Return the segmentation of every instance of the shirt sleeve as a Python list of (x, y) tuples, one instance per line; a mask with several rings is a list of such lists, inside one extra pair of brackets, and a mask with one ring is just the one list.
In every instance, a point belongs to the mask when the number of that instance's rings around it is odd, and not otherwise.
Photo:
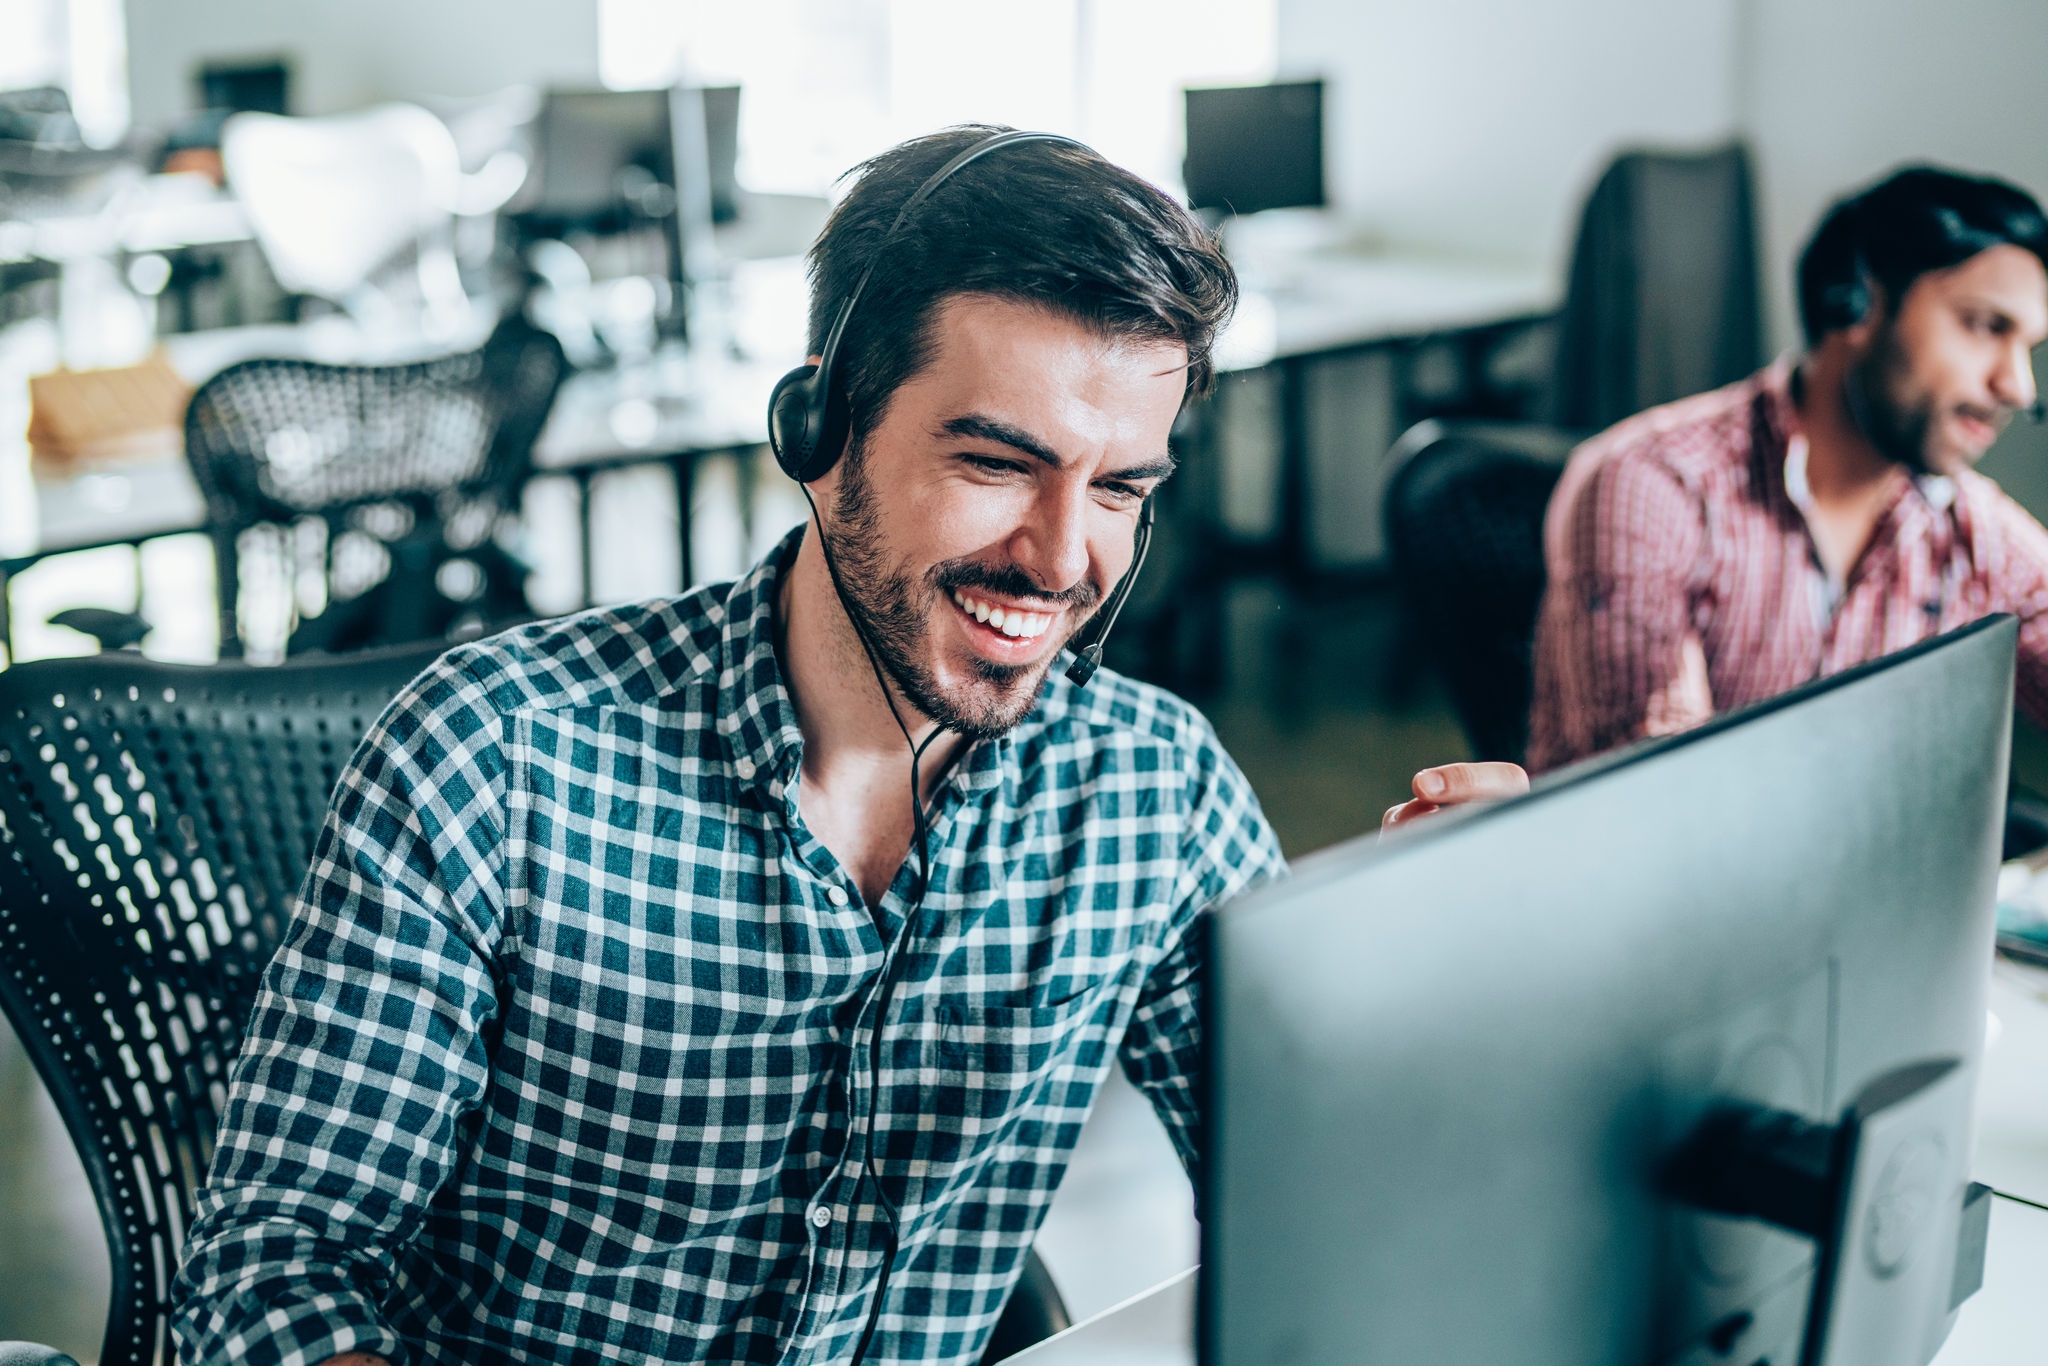
[(1704, 513), (1697, 496), (1661, 463), (1635, 452), (1601, 456), (1568, 471), (1548, 512), (1545, 534), (1547, 580), (1535, 642), (1535, 678), (1527, 766), (1539, 773), (1654, 734), (1673, 733), (1707, 720), (1714, 710), (1703, 651), (1692, 619), (1698, 569), (1705, 545)]
[(1203, 721), (1197, 764), (1191, 779), (1192, 799), (1181, 848), (1171, 946), (1146, 978), (1121, 1048), (1121, 1064), (1127, 1077), (1150, 1101), (1191, 1178), (1199, 1173), (1200, 1135), (1196, 1090), (1200, 1066), (1200, 1019), (1204, 935), (1198, 931), (1201, 913), (1251, 887), (1284, 875), (1285, 865), (1277, 840), (1246, 780)]
[(397, 1250), (409, 1241), (459, 1155), (458, 1125), (486, 1094), (489, 1065), (483, 1032), (498, 1010), (492, 964), (502, 922), (503, 757), (497, 716), (485, 705), (484, 689), (450, 656), (409, 685), (385, 712), (342, 774), (284, 942), (264, 975), (245, 1043), (232, 1072), (222, 1127), (172, 1294), (182, 1362), (312, 1363), (355, 1349), (403, 1362), (407, 1352), (382, 1313)]
[(2005, 493), (1999, 492), (1995, 506), (2004, 548), (1995, 583), (1995, 607), (2015, 614), (2020, 624), (2016, 678), (2016, 708), (2038, 727), (2048, 730), (2048, 531)]

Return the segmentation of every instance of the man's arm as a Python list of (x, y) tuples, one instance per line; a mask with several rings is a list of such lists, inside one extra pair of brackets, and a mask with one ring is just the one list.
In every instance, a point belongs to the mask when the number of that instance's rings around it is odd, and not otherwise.
[(1203, 972), (1201, 939), (1194, 926), (1201, 911), (1233, 897), (1250, 886), (1284, 875), (1285, 863), (1276, 838), (1243, 775), (1203, 721), (1193, 750), (1198, 758), (1189, 779), (1190, 802), (1180, 845), (1170, 948), (1147, 976), (1121, 1046), (1120, 1061), (1127, 1078), (1148, 1098), (1191, 1177), (1198, 1171), (1200, 1133), (1195, 1091), (1200, 1046), (1199, 1017)]
[(483, 1028), (498, 1008), (491, 963), (501, 923), (503, 763), (496, 719), (462, 666), (443, 660), (401, 693), (343, 772), (285, 941), (265, 974), (244, 1047), (234, 1067), (220, 1135), (174, 1289), (175, 1325), (184, 1361), (305, 1362), (350, 1355), (396, 1362), (405, 1352), (382, 1312), (402, 1249), (458, 1157), (457, 1119), (480, 1102), (489, 1082)]
[(1624, 456), (1568, 471), (1548, 514), (1545, 539), (1548, 580), (1538, 623), (1528, 768), (1538, 773), (1655, 734), (1678, 733), (1710, 718), (1714, 708), (1704, 653), (1692, 618), (1695, 581), (1706, 538), (1699, 501), (1663, 466), (1650, 459)]
[(1992, 610), (2012, 612), (2020, 621), (2016, 678), (2016, 703), (2019, 710), (2038, 727), (2048, 731), (2048, 531), (2006, 494), (1997, 493), (1993, 513), (1999, 523), (2000, 561), (1992, 570), (1993, 590)]

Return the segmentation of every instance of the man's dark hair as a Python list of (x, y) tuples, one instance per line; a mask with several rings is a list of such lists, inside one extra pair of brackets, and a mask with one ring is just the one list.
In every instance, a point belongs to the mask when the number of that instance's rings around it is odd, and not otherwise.
[(1873, 285), (1890, 309), (1896, 309), (1913, 282), (1924, 274), (1958, 265), (1993, 245), (2012, 244), (2033, 252), (2048, 267), (2048, 223), (2034, 197), (2007, 182), (1926, 166), (1912, 166), (1832, 205), (1800, 256), (1798, 290), (1802, 325), (1809, 345), (1816, 344), (1828, 333), (1860, 322), (1874, 302)]
[(901, 208), (923, 182), (957, 153), (1004, 128), (968, 124), (905, 142), (852, 169), (853, 184), (810, 250), (809, 350), (818, 355), (836, 313), (871, 261), (876, 263), (841, 343), (837, 367), (850, 404), (853, 445), (877, 425), (892, 393), (929, 362), (935, 309), (950, 296), (975, 293), (1046, 306), (1115, 338), (1183, 344), (1188, 354), (1187, 394), (1205, 393), (1212, 379), (1211, 343), (1237, 301), (1236, 275), (1200, 222), (1156, 187), (1091, 152), (1066, 143), (1039, 141), (1005, 147), (958, 170), (924, 202), (892, 240), (888, 234)]

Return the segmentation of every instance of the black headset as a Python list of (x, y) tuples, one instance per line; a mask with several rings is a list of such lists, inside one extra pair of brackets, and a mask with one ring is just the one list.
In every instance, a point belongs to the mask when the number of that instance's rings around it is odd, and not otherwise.
[[(1066, 136), (1047, 132), (1014, 130), (994, 134), (962, 150), (940, 167), (907, 199), (827, 331), (818, 363), (798, 366), (779, 379), (770, 395), (767, 424), (770, 447), (783, 473), (804, 486), (825, 475), (839, 459), (850, 434), (851, 414), (845, 387), (838, 372), (840, 347), (851, 317), (882, 256), (920, 206), (951, 176), (980, 158), (1005, 147), (1028, 142), (1051, 142), (1089, 151), (1086, 145)], [(1132, 563), (1094, 619), (1069, 644), (1076, 657), (1066, 672), (1075, 685), (1085, 685), (1099, 668), (1106, 639), (1129, 596), (1148, 549), (1153, 526), (1153, 511), (1149, 497), (1141, 507)]]

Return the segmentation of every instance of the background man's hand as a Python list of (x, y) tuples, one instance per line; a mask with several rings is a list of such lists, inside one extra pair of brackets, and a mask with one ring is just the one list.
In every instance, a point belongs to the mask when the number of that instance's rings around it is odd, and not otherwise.
[(1417, 772), (1412, 783), (1414, 799), (1387, 809), (1382, 822), (1382, 830), (1405, 824), (1450, 807), (1503, 800), (1529, 791), (1529, 777), (1519, 765), (1503, 762), (1473, 762), (1444, 765)]

